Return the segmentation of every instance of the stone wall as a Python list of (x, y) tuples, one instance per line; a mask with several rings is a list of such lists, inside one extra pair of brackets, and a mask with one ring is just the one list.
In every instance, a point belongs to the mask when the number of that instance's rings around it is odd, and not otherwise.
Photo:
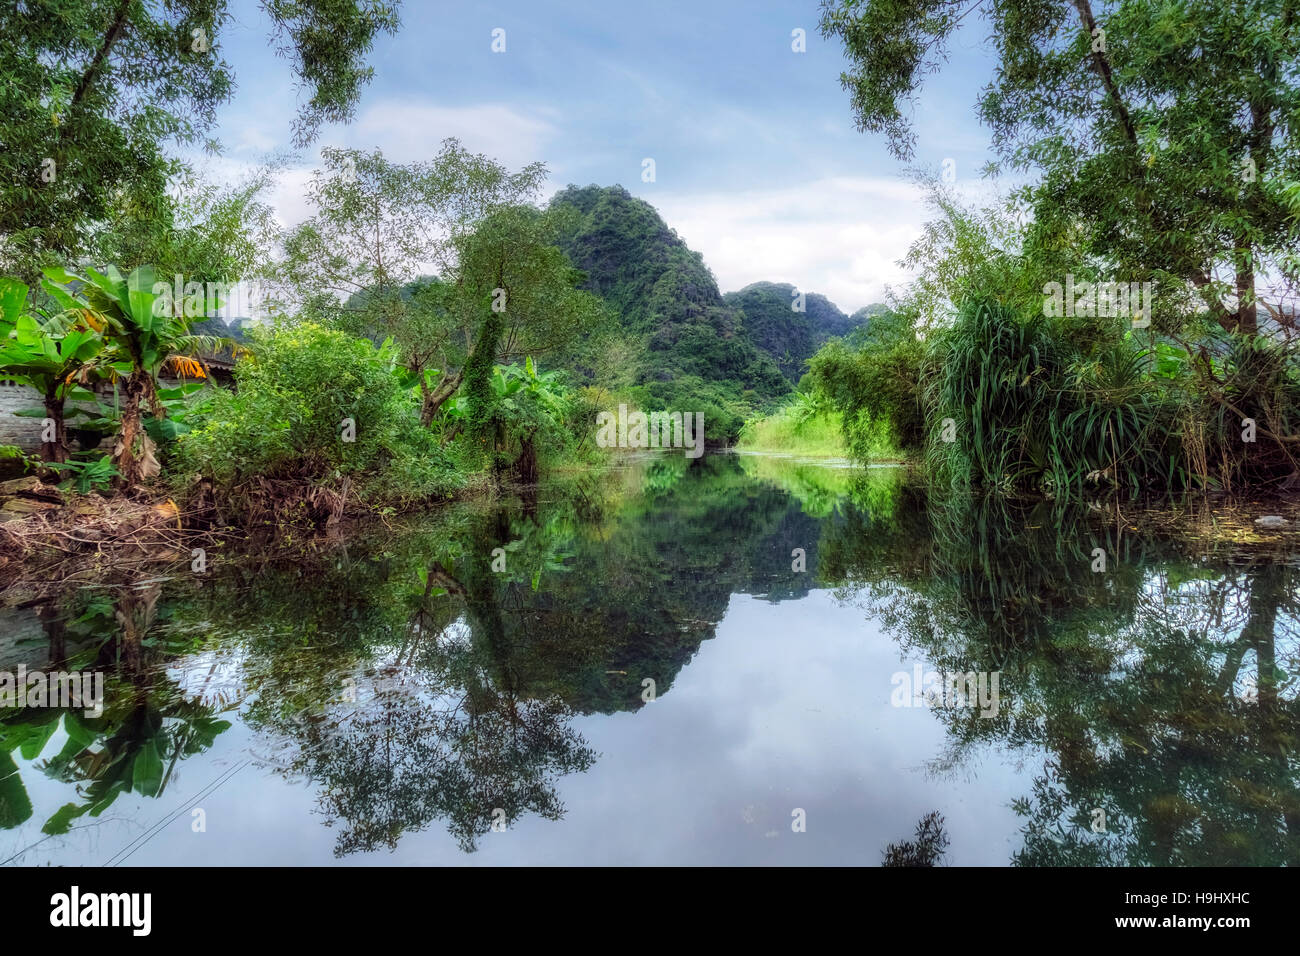
[[(43, 403), (41, 396), (38, 392), (26, 385), (18, 385), (6, 380), (0, 380), (0, 445), (14, 445), (29, 453), (37, 452), (41, 445), (42, 418), (18, 417), (15, 412), (22, 410), (42, 407)], [(101, 401), (112, 404), (111, 386), (99, 390)], [(69, 444), (74, 452), (78, 447), (74, 436), (70, 433), (77, 423), (74, 419), (69, 425)], [(67, 409), (74, 407), (84, 403), (68, 402)]]
[(0, 445), (15, 445), (30, 453), (40, 448), (41, 420), (37, 419), (17, 417), (13, 412), (42, 406), (42, 399), (36, 391), (25, 385), (17, 385), (8, 381), (0, 380)]

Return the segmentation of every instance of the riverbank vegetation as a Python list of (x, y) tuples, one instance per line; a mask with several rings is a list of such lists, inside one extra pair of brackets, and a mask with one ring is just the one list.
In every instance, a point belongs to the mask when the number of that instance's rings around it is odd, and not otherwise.
[[(709, 446), (920, 464), (932, 485), (1075, 496), (1091, 489), (1273, 491), (1300, 484), (1300, 345), (1290, 296), (1300, 277), (1300, 147), (1292, 121), (1297, 40), (1270, 8), (1245, 27), (1228, 11), (1180, 11), (1183, 37), (1242, 31), (1277, 64), (1262, 73), (1230, 48), (1203, 51), (1206, 74), (1181, 69), (1187, 45), (1141, 29), (1124, 45), (1095, 48), (1087, 23), (1050, 45), (1009, 2), (993, 13), (1004, 69), (979, 102), (1002, 170), (1019, 178), (993, 205), (970, 206), (957, 183), (930, 187), (935, 217), (904, 258), (915, 279), (883, 304), (846, 316), (821, 295), (762, 281), (723, 296), (707, 266), (647, 203), (620, 187), (570, 186), (544, 201), (545, 165), (510, 168), (449, 138), (432, 157), (399, 163), (378, 150), (325, 147), (305, 190), (306, 216), (282, 229), (268, 203), (275, 165), (236, 183), (208, 183), (182, 158), (210, 129), (235, 80), (218, 58), (170, 59), (153, 74), (138, 67), (169, 28), (136, 11), (108, 33), (122, 48), (94, 57), (72, 90), (48, 65), (90, 41), (55, 24), (14, 74), (2, 136), (16, 180), (0, 191), (0, 378), (32, 387), (42, 440), (36, 455), (6, 446), (0, 456), (22, 502), (0, 510), (24, 541), (49, 512), (88, 492), (172, 505), (181, 524), (196, 529), (334, 525), (351, 514), (384, 517), (466, 496), (488, 496), (606, 460), (594, 441), (596, 415), (618, 408), (699, 414)], [(925, 16), (922, 3), (826, 4), (821, 32), (843, 42), (850, 64), (844, 78), (858, 123), (910, 163), (915, 149), (903, 108), (954, 25)], [(306, 94), (293, 145), (310, 145), (322, 123), (349, 120), (369, 75), (364, 63), (374, 36), (397, 29), (396, 13), (346, 5), (296, 16), (270, 11)], [(218, 317), (240, 283), (266, 292), (256, 329), (227, 327)], [(872, 42), (884, 29), (916, 40), (896, 47)], [(221, 5), (204, 28), (211, 39), (224, 23)], [(343, 38), (321, 50), (319, 35)]]
[[(1300, 46), (1285, 6), (1251, 3), (1248, 17), (1235, 8), (1206, 6), (1166, 11), (1162, 29), (1133, 25), (1108, 49), (1086, 5), (1039, 10), (1012, 1), (989, 12), (1002, 67), (978, 102), (979, 115), (994, 133), (995, 172), (1013, 172), (1021, 183), (986, 209), (966, 206), (956, 185), (931, 187), (936, 217), (904, 260), (917, 277), (864, 339), (829, 342), (810, 361), (812, 388), (840, 411), (846, 441), (857, 457), (871, 458), (864, 433), (881, 424), (938, 484), (1068, 494), (1096, 485), (1136, 491), (1188, 488), (1264, 491), (1293, 487), (1300, 481), (1300, 346), (1293, 298), (1300, 272), (1294, 250), (1300, 237), (1300, 138), (1292, 118), (1297, 93), (1292, 77)], [(821, 32), (842, 41), (851, 64), (843, 79), (860, 129), (883, 134), (897, 158), (911, 162), (916, 142), (904, 108), (925, 74), (938, 67), (958, 19), (929, 17), (925, 4), (882, 2), (825, 5)], [(1140, 15), (1132, 4), (1120, 3), (1106, 26)], [(882, 31), (911, 41), (880, 45)], [(1235, 37), (1230, 43), (1203, 45), (1210, 35)]]
[(810, 361), (808, 384), (813, 395), (830, 403), (840, 415), (846, 443), (859, 460), (879, 459), (871, 446), (872, 429), (881, 429), (938, 484), (1068, 494), (1105, 486), (1134, 492), (1207, 487), (1238, 491), (1280, 489), (1296, 481), (1300, 426), (1300, 352), (1293, 328), (1281, 322), (1252, 333), (1221, 328), (1204, 312), (1158, 313), (1151, 327), (1135, 326), (1130, 315), (1045, 315), (1042, 289), (1052, 271), (1026, 245), (999, 247), (990, 237), (1012, 231), (998, 209), (968, 210), (939, 188), (933, 204), (941, 216), (908, 255), (920, 275), (867, 330), (826, 344)]
[(847, 448), (843, 439), (840, 413), (834, 410), (825, 399), (800, 392), (791, 404), (784, 406), (770, 415), (749, 420), (740, 430), (737, 446), (740, 450), (799, 454), (823, 457), (842, 457), (847, 455)]
[[(236, 340), (191, 332), (196, 316), (212, 315), (220, 301), (174, 299), (152, 267), (67, 270), (49, 267), (38, 291), (11, 277), (0, 284), (0, 373), (40, 390), (50, 438), (28, 467), (49, 485), (66, 475), (91, 476), (80, 490), (110, 489), (133, 496), (168, 495), (205, 524), (336, 522), (344, 512), (415, 506), (513, 481), (535, 482), (544, 466), (588, 451), (584, 405), (558, 372), (541, 369), (533, 357), (561, 353), (582, 333), (597, 334), (607, 317), (602, 301), (576, 288), (580, 278), (554, 244), (548, 214), (518, 199), (539, 173), (533, 168), (515, 176), (449, 141), (435, 163), (398, 167), (376, 155), (328, 153), (334, 172), (317, 175), (317, 216), (281, 239), (282, 254), (274, 263), (279, 318)], [(107, 434), (113, 451), (70, 452), (64, 406), (70, 399)], [(232, 389), (213, 387), (203, 357), (225, 350), (234, 360)], [(442, 278), (418, 277), (414, 262), (443, 261)]]

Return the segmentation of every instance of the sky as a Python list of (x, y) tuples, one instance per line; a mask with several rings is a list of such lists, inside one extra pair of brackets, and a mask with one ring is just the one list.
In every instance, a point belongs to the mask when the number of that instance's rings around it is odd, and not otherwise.
[[(513, 168), (541, 160), (549, 169), (546, 197), (569, 184), (620, 185), (652, 204), (691, 248), (702, 253), (724, 293), (756, 281), (786, 282), (826, 296), (847, 313), (878, 300), (908, 277), (897, 263), (928, 217), (923, 192), (889, 153), (883, 136), (857, 132), (838, 76), (847, 64), (840, 43), (819, 37), (817, 0), (665, 0), (652, 4), (558, 0), (472, 3), (405, 0), (399, 34), (380, 37), (369, 60), (376, 70), (351, 124), (326, 126), (313, 146), (296, 155), (271, 198), (282, 224), (293, 225), (309, 215), (304, 188), (323, 146), (380, 148), (389, 159), (404, 162), (431, 158), (448, 136)], [(239, 90), (218, 115), (223, 156), (210, 162), (212, 176), (221, 179), (287, 148), (300, 97), (289, 65), (269, 46), (269, 24), (254, 0), (236, 0), (233, 21), (220, 38), (221, 53), (234, 68)], [(975, 20), (956, 37), (943, 70), (927, 78), (912, 117), (919, 137), (915, 163), (937, 176), (945, 159), (953, 159), (958, 188), (979, 188), (978, 170), (989, 157), (989, 135), (975, 117), (975, 97), (993, 74), (984, 23)], [(504, 30), (505, 51), (493, 52), (493, 30)], [(794, 52), (794, 30), (803, 29), (806, 52)], [(654, 159), (654, 182), (642, 179), (645, 159)]]

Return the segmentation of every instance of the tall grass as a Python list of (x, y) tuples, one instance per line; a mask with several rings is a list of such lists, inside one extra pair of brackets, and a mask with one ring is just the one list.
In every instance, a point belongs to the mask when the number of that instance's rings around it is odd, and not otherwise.
[(743, 450), (793, 453), (822, 457), (842, 457), (847, 454), (841, 430), (839, 414), (833, 411), (825, 412), (807, 418), (801, 417), (793, 406), (787, 406), (770, 415), (748, 421), (741, 429), (736, 447)]
[(981, 486), (1007, 489), (1031, 487), (1056, 493), (1075, 492), (1090, 484), (1113, 484), (1139, 491), (1149, 488), (1186, 486), (1193, 481), (1177, 426), (1183, 395), (1152, 377), (1153, 354), (1130, 341), (1117, 337), (1104, 348), (1083, 355), (1041, 315), (1020, 316), (1006, 306), (972, 301), (961, 310), (953, 327), (940, 337), (927, 358), (924, 391), (927, 414), (927, 464), (933, 476), (957, 486)]
[[(765, 417), (750, 420), (742, 427), (736, 448), (743, 450), (796, 454), (814, 457), (850, 457), (850, 450), (846, 441), (842, 415), (826, 399), (800, 393), (792, 403)], [(902, 456), (892, 440), (887, 421), (874, 422), (865, 442), (873, 460), (900, 460)]]

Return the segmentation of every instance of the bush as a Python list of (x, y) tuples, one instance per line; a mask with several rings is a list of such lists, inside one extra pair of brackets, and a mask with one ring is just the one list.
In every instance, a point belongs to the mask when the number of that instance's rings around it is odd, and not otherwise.
[(898, 454), (918, 454), (924, 449), (925, 431), (919, 398), (923, 346), (916, 336), (912, 315), (890, 311), (871, 317), (866, 328), (844, 340), (832, 339), (810, 360), (810, 370), (799, 387), (828, 398), (841, 415), (844, 438), (852, 455), (862, 461)]
[[(794, 401), (769, 415), (747, 421), (741, 430), (738, 445), (741, 449), (795, 453), (805, 455), (836, 457), (845, 456), (848, 452), (844, 439), (841, 416), (825, 397), (816, 397), (810, 392), (797, 393)], [(871, 449), (873, 458), (898, 457), (896, 453), (878, 443)]]
[(735, 442), (750, 406), (743, 397), (733, 397), (724, 386), (706, 381), (696, 376), (680, 376), (670, 381), (653, 382), (628, 390), (633, 403), (644, 412), (667, 411), (686, 413), (697, 413), (703, 416), (706, 442), (713, 445), (727, 445)]
[[(933, 476), (956, 484), (1008, 488), (1077, 489), (1089, 482), (1107, 482), (1138, 490), (1185, 485), (1191, 481), (1177, 427), (1182, 395), (1152, 377), (1156, 354), (1141, 348), (1115, 324), (1109, 340), (1090, 353), (1081, 352), (1067, 335), (1041, 314), (1019, 315), (1011, 308), (985, 301), (970, 301), (962, 308), (953, 327), (937, 337), (928, 356), (924, 397), (928, 430), (928, 457)], [(952, 421), (950, 441), (944, 436), (946, 418)]]
[(367, 503), (393, 502), (444, 494), (460, 486), (454, 469), (430, 432), (419, 425), (417, 398), (393, 375), (394, 355), (366, 340), (310, 323), (254, 331), (250, 356), (240, 361), (235, 370), (237, 391), (218, 393), (190, 431), (177, 439), (179, 465), (189, 474), (197, 473), (228, 493), (252, 479), (298, 482), (318, 486), (367, 487), (373, 494)]

